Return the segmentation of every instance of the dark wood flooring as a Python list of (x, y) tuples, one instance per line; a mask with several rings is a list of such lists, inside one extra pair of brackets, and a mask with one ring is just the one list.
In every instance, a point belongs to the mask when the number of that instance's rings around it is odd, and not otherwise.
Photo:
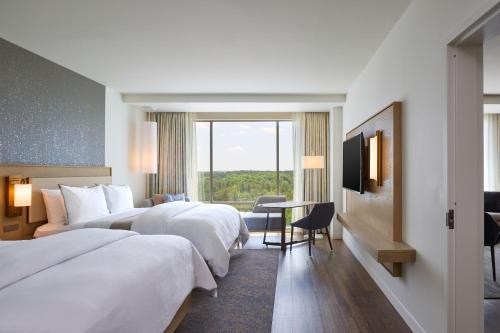
[[(280, 254), (273, 318), (273, 333), (284, 332), (315, 332), (411, 332), (408, 327), (375, 283), (341, 240), (333, 240), (334, 251), (330, 252), (327, 240), (317, 241), (312, 253), (312, 258), (307, 255), (307, 243), (293, 246), (293, 251)], [(264, 247), (261, 243), (263, 237), (253, 235), (245, 248), (257, 248)]]

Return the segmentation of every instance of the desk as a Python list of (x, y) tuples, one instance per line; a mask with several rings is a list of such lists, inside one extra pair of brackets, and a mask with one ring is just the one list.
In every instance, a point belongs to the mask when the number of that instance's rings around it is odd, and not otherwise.
[[(288, 201), (282, 202), (260, 204), (257, 206), (268, 209), (281, 209), (281, 242), (264, 242), (264, 244), (269, 245), (280, 245), (282, 251), (286, 251), (286, 246), (292, 244), (291, 242), (286, 242), (286, 209), (296, 208), (303, 207), (308, 207), (316, 203), (309, 201)], [(302, 241), (294, 241), (293, 244), (304, 242)]]

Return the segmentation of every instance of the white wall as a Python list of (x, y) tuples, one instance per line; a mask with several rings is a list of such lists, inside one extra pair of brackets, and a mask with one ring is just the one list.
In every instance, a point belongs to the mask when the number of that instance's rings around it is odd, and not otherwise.
[(140, 133), (142, 126), (142, 122), (145, 118), (145, 113), (135, 107), (122, 103), (120, 93), (106, 87), (105, 122), (105, 162), (107, 167), (112, 167), (112, 172), (113, 184), (121, 185), (126, 184), (132, 188), (135, 206), (141, 204), (145, 197), (146, 185), (146, 175), (140, 172), (139, 163), (139, 157)]
[[(342, 107), (334, 107), (330, 112), (329, 121), (330, 119), (330, 145), (331, 149), (330, 178), (330, 198), (335, 204), (335, 208), (336, 212), (342, 212), (343, 208), (342, 172), (342, 144), (343, 140), (342, 123)], [(334, 239), (342, 239), (342, 226), (335, 217), (333, 219), (331, 232)]]
[(487, 1), (475, 0), (414, 0), (352, 86), (349, 91), (343, 114), (343, 129), (345, 133), (393, 101), (403, 102), (403, 231), (403, 239), (417, 250), (417, 258), (415, 263), (405, 265), (403, 278), (393, 278), (360, 247), (348, 232), (344, 231), (344, 240), (386, 294), (414, 331), (446, 332), (447, 318), (446, 278), (447, 254), (445, 221), (446, 199), (446, 148), (447, 72), (446, 44), (455, 32)]

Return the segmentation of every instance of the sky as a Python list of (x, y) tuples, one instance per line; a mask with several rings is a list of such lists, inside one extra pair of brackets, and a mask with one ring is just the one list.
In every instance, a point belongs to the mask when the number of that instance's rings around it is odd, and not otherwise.
[[(214, 171), (249, 170), (276, 170), (276, 122), (250, 122), (213, 122)], [(293, 170), (293, 126), (291, 121), (280, 122), (280, 170)], [(210, 171), (210, 126), (208, 122), (197, 122), (197, 139), (198, 171)]]

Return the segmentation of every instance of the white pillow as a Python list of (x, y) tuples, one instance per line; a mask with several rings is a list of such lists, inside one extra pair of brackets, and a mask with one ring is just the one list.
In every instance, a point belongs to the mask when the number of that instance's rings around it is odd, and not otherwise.
[(68, 224), (87, 222), (106, 216), (110, 214), (108, 210), (104, 193), (102, 186), (98, 186), (87, 188), (66, 186), (64, 185), (59, 185), (63, 196), (67, 214)]
[(63, 197), (61, 191), (58, 189), (41, 189), (42, 194), (46, 209), (46, 212), (48, 223), (51, 223), (59, 225), (64, 225), (68, 223), (67, 218), (66, 210)]
[(104, 192), (107, 204), (109, 210), (111, 214), (129, 210), (134, 208), (132, 192), (129, 186), (123, 185), (124, 186), (112, 185), (102, 185)]

